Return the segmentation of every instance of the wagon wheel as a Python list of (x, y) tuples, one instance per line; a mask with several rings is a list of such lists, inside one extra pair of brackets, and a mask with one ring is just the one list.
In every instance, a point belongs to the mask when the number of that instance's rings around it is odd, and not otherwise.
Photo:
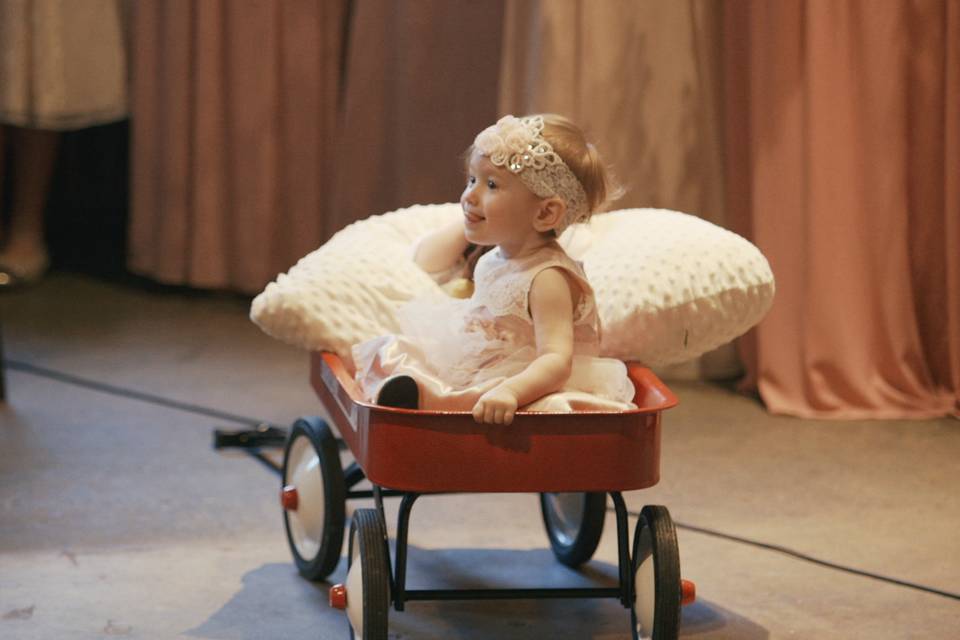
[(353, 515), (350, 530), (348, 560), (348, 571), (346, 581), (346, 609), (351, 628), (350, 633), (351, 640), (358, 637), (362, 640), (386, 640), (388, 636), (389, 588), (390, 568), (385, 525), (378, 511), (374, 509), (358, 509)]
[(284, 508), (283, 515), (287, 539), (296, 565), (301, 575), (312, 581), (323, 580), (334, 570), (339, 560), (343, 538), (345, 518), (345, 482), (335, 439), (326, 423), (318, 417), (305, 417), (297, 420), (293, 425), (285, 445), (282, 478), (281, 502)]
[(647, 506), (642, 509), (635, 531), (632, 561), (634, 585), (634, 601), (631, 611), (633, 639), (671, 640), (678, 637), (681, 601), (681, 585), (678, 547), (675, 528), (667, 509), (662, 506)]
[(554, 554), (561, 563), (570, 567), (576, 567), (588, 561), (593, 555), (602, 536), (606, 507), (606, 493), (540, 493), (541, 510), (544, 523)]

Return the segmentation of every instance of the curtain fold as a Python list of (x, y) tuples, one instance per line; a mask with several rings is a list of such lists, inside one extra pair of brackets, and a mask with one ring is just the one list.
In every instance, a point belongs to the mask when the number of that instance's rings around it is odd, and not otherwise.
[(504, 28), (504, 53), (501, 65), (500, 113), (556, 112), (566, 115), (585, 128), (628, 191), (616, 207), (664, 207), (693, 213), (720, 224), (725, 222), (720, 114), (722, 102), (719, 4), (703, 0), (664, 3), (657, 0), (605, 0), (601, 3), (583, 0), (507, 0)]
[(134, 271), (166, 283), (253, 293), (320, 243), (325, 234), (332, 233), (321, 213), (330, 191), (330, 151), (334, 143), (347, 0), (298, 0), (258, 2), (146, 0), (134, 4), (132, 22), (134, 49), (133, 63), (132, 194), (128, 265)]
[(406, 205), (456, 200), (463, 185), (462, 153), (477, 132), (495, 119), (501, 39), (502, 1), (426, 0), (399, 3), (338, 0), (166, 0), (145, 0), (135, 5), (134, 110), (129, 268), (162, 282), (254, 293), (349, 222)]
[(778, 294), (769, 316), (758, 326), (755, 359), (749, 363), (761, 395), (771, 411), (806, 417), (855, 418), (919, 418), (945, 415), (960, 409), (957, 368), (960, 364), (960, 226), (958, 116), (960, 74), (959, 5), (943, 0), (880, 3), (786, 0), (779, 2), (731, 2), (724, 5), (728, 190), (728, 211), (734, 228), (753, 238), (770, 261), (778, 282)]
[(353, 10), (339, 143), (335, 160), (336, 187), (331, 207), (323, 215), (335, 229), (353, 221), (411, 204), (457, 201), (464, 185), (464, 166), (462, 155), (477, 133), (496, 119), (503, 0), (476, 2), (469, 0), (419, 0), (415, 2), (356, 2)]
[[(689, 212), (721, 225), (726, 225), (722, 144), (722, 68), (720, 4), (706, 0), (690, 0), (669, 3), (656, 0), (507, 0), (504, 28), (504, 55), (501, 65), (500, 113), (559, 112), (583, 126), (628, 191), (613, 207), (660, 207)], [(731, 344), (694, 361), (658, 371), (669, 378), (730, 378), (742, 372)]]

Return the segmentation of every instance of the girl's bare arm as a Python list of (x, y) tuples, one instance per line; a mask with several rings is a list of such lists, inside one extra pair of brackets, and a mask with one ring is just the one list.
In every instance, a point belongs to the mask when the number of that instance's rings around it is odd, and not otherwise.
[(573, 293), (566, 277), (560, 269), (550, 268), (538, 274), (532, 283), (529, 298), (530, 311), (533, 318), (536, 338), (537, 358), (520, 373), (506, 380), (480, 398), (472, 411), (477, 422), (510, 424), (518, 407), (525, 405), (561, 388), (570, 376), (573, 353)]
[(441, 272), (453, 266), (460, 259), (467, 247), (468, 243), (465, 237), (462, 219), (444, 226), (421, 239), (413, 259), (419, 267), (429, 273)]

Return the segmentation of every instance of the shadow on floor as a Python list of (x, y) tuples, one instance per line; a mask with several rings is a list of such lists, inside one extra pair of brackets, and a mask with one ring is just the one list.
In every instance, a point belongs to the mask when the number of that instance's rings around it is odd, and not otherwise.
[(683, 608), (682, 615), (680, 637), (711, 638), (735, 638), (739, 640), (765, 640), (769, 638), (769, 631), (750, 620), (742, 616), (708, 601), (699, 598), (697, 602)]
[[(390, 611), (390, 640), (414, 639), (523, 640), (536, 636), (570, 640), (588, 638), (607, 640), (630, 639), (630, 614), (613, 599), (581, 600), (535, 600), (408, 603), (404, 612)], [(201, 625), (185, 633), (189, 636), (211, 640), (256, 640), (266, 637), (348, 638), (348, 625), (345, 614), (328, 606), (327, 591), (331, 583), (345, 581), (346, 566), (343, 560), (328, 582), (314, 584), (300, 578), (292, 564), (271, 563), (252, 570), (243, 576), (242, 589)], [(451, 549), (427, 550), (409, 546), (409, 588), (454, 588), (609, 587), (617, 585), (617, 566), (595, 560), (578, 572), (557, 564), (548, 550), (497, 550)], [(770, 633), (748, 619), (703, 600), (684, 609), (681, 636), (704, 638), (737, 638), (743, 640), (766, 640)]]
[[(241, 588), (231, 599), (199, 626), (183, 633), (187, 636), (212, 640), (258, 640), (264, 638), (317, 638), (318, 629), (322, 629), (321, 638), (346, 637), (348, 630), (342, 613), (329, 607), (327, 601), (328, 583), (311, 583), (299, 577), (293, 563), (270, 563), (249, 571), (244, 575)], [(343, 578), (335, 573), (330, 579), (334, 582)]]

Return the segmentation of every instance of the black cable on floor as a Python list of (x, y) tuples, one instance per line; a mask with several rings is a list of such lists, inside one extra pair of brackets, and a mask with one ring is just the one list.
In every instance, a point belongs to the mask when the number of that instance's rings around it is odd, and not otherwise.
[[(783, 546), (767, 543), (706, 528), (674, 521), (676, 528), (686, 530), (705, 535), (776, 552), (801, 560), (829, 568), (899, 586), (913, 589), (956, 600), (960, 600), (960, 594), (953, 593), (922, 585), (842, 565), (814, 557)], [(637, 517), (638, 513), (628, 511), (628, 514)]]
[(255, 428), (260, 425), (272, 426), (268, 422), (217, 410), (195, 404), (178, 401), (156, 395), (125, 388), (42, 367), (18, 360), (5, 359), (3, 362), (9, 369), (93, 390), (127, 399), (132, 399), (156, 405), (229, 421), (250, 426)]
[[(265, 421), (229, 413), (195, 404), (182, 402), (156, 395), (125, 388), (42, 367), (21, 361), (4, 359), (3, 364), (12, 370), (22, 372), (127, 399), (135, 400), (164, 407), (233, 422), (258, 430), (266, 428), (284, 431), (284, 428)], [(256, 448), (238, 447), (277, 473), (281, 472), (280, 467)], [(346, 450), (346, 443), (340, 438), (335, 439), (339, 450)]]
[[(16, 360), (4, 359), (3, 364), (13, 370), (26, 373), (124, 398), (131, 399), (250, 426), (255, 428), (263, 425), (274, 427), (270, 423), (197, 405), (95, 381)], [(780, 553), (803, 561), (852, 574), (960, 601), (960, 594), (954, 593), (829, 562), (788, 548), (675, 521), (676, 528)], [(275, 472), (279, 472), (278, 466), (257, 449), (248, 449), (248, 454)], [(639, 517), (637, 512), (628, 512), (630, 516)], [(343, 443), (338, 438), (338, 444), (343, 449)]]

